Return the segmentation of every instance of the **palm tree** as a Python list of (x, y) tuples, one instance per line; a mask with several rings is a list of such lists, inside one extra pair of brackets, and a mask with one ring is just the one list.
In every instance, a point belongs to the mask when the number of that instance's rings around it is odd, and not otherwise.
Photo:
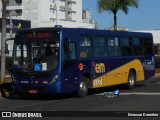
[(114, 29), (116, 32), (117, 28), (117, 14), (118, 10), (122, 10), (124, 13), (128, 14), (129, 10), (129, 7), (133, 7), (138, 8), (139, 4), (138, 6), (138, 0), (98, 0), (98, 10), (100, 13), (104, 11), (109, 11), (113, 13), (114, 17)]
[(2, 2), (2, 27), (1, 42), (1, 74), (0, 83), (1, 85), (4, 81), (5, 75), (5, 62), (6, 64), (5, 59), (5, 47), (6, 33), (6, 8), (7, 0), (1, 0)]

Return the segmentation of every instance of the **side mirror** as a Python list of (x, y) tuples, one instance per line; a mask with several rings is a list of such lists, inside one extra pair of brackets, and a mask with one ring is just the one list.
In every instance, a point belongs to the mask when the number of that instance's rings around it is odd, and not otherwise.
[(55, 52), (59, 52), (60, 43), (58, 41), (55, 45), (56, 47)]

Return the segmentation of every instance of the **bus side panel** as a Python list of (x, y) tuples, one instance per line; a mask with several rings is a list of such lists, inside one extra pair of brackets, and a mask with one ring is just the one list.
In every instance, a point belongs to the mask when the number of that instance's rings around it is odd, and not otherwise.
[(107, 83), (106, 81), (106, 86), (120, 84), (129, 82), (128, 81), (128, 75), (131, 68), (132, 70), (132, 68), (136, 70), (136, 77), (137, 81), (145, 80), (144, 79), (144, 73), (143, 66), (140, 60), (136, 59), (134, 60), (133, 60), (117, 68), (106, 74), (106, 79), (108, 79)]
[(63, 78), (62, 76), (63, 86), (63, 93), (65, 93), (74, 92), (78, 90), (79, 86), (78, 72), (77, 69), (77, 67), (78, 69), (77, 64), (72, 65), (70, 68), (69, 68), (63, 72)]
[(154, 58), (152, 56), (148, 56), (147, 58), (146, 56), (143, 64), (144, 64), (144, 67), (145, 79), (147, 79), (155, 75), (155, 69)]
[(91, 64), (91, 68), (92, 78), (92, 82), (91, 87), (93, 88), (104, 87), (105, 85), (105, 81), (108, 79), (105, 79), (105, 75), (109, 70), (109, 68), (108, 59), (93, 59), (93, 60)]
[[(114, 60), (112, 59), (113, 62), (110, 62), (111, 63), (113, 64), (110, 66), (111, 71), (107, 72), (104, 74), (93, 79), (92, 84), (93, 86), (91, 87), (95, 88), (107, 86), (120, 84), (127, 83), (128, 81), (128, 75), (131, 68), (135, 69), (136, 73), (136, 77), (137, 81), (141, 81), (144, 80), (144, 72), (142, 62), (138, 59), (132, 60), (129, 62), (125, 64), (122, 64), (122, 61), (124, 60), (119, 60), (121, 59)], [(117, 63), (114, 63), (114, 62), (118, 62), (117, 60), (118, 60), (120, 61), (119, 62), (119, 64), (115, 65)], [(101, 70), (103, 70), (102, 67), (103, 67), (101, 64)], [(125, 60), (124, 62), (126, 62)]]
[[(92, 75), (91, 68), (91, 60), (82, 60), (78, 61), (78, 70), (79, 74), (78, 72), (79, 76), (79, 82), (83, 81), (82, 80), (82, 77), (85, 76), (85, 77), (90, 79), (91, 81), (91, 73)], [(91, 87), (91, 85), (88, 86)], [(89, 82), (89, 81), (88, 80), (88, 82)]]

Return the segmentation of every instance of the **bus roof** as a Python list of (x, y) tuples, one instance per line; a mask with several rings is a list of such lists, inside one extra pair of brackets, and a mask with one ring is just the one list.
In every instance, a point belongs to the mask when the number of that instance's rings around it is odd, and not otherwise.
[(120, 36), (135, 36), (140, 37), (141, 35), (141, 37), (145, 35), (145, 37), (152, 37), (152, 34), (150, 33), (139, 32), (125, 31), (120, 31), (104, 30), (89, 29), (87, 28), (71, 28), (55, 27), (45, 27), (43, 28), (33, 28), (20, 30), (16, 33), (26, 32), (39, 31), (49, 31), (60, 30), (64, 31), (68, 33), (72, 33), (87, 34), (92, 35), (96, 34), (103, 35), (107, 34), (105, 35), (109, 36), (116, 35), (117, 37)]

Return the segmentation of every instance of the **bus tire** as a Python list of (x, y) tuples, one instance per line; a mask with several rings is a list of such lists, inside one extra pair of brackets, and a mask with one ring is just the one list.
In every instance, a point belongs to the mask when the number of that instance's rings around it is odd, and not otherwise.
[(82, 77), (82, 80), (81, 80), (78, 93), (77, 92), (78, 97), (82, 98), (86, 96), (87, 96), (88, 92), (88, 87), (87, 82), (85, 78), (86, 77)]
[(128, 75), (128, 81), (126, 85), (126, 88), (129, 89), (133, 89), (135, 87), (136, 77), (135, 73), (132, 71), (130, 71)]

